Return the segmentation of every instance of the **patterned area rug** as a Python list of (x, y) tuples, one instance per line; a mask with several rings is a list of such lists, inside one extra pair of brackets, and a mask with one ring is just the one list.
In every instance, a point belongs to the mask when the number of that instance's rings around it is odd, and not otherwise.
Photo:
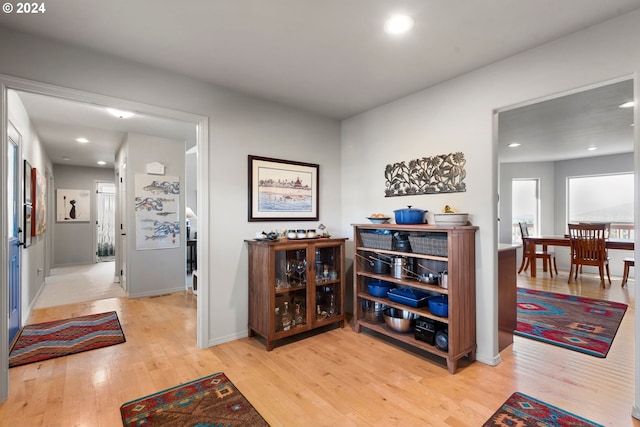
[(225, 375), (221, 372), (123, 404), (120, 409), (124, 426), (128, 427), (141, 426), (152, 426), (175, 427), (192, 426), (213, 427), (222, 426), (226, 427), (249, 426), (270, 426)]
[(482, 427), (553, 427), (557, 426), (566, 427), (605, 427), (595, 423), (524, 394), (516, 392), (512, 394), (509, 398), (491, 417)]
[(116, 311), (109, 312), (78, 317), (30, 325), (24, 327), (11, 350), (9, 357), (9, 368), (104, 347), (126, 342)]
[(602, 358), (606, 357), (627, 308), (626, 304), (582, 297), (528, 289), (518, 288), (517, 299), (517, 327), (515, 334)]

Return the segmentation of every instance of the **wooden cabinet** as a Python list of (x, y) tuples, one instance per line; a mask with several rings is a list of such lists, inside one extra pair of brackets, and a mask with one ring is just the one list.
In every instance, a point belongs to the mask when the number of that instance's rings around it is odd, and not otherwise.
[[(354, 259), (354, 321), (356, 333), (365, 328), (394, 339), (402, 343), (444, 358), (449, 372), (455, 373), (458, 359), (466, 356), (471, 361), (475, 360), (476, 342), (475, 235), (477, 226), (439, 226), (423, 224), (413, 225), (381, 224), (354, 225), (355, 254)], [(434, 315), (427, 305), (411, 306), (392, 301), (387, 297), (373, 297), (368, 290), (368, 284), (380, 280), (389, 282), (396, 287), (422, 292), (432, 296), (446, 295), (448, 299), (448, 317)], [(423, 339), (417, 340), (415, 331), (397, 333), (380, 320), (382, 316), (375, 316), (370, 313), (383, 307), (394, 307), (419, 315), (419, 325), (428, 325), (429, 331), (447, 333), (449, 346), (438, 347)], [(447, 271), (447, 282), (444, 288), (440, 283), (430, 284), (417, 280), (416, 274), (428, 273), (428, 269), (438, 272)], [(400, 276), (394, 271), (397, 257), (405, 258), (407, 271)], [(376, 264), (379, 259), (392, 261), (389, 273), (379, 270)], [(403, 243), (396, 245), (395, 240)], [(410, 245), (405, 245), (408, 238)]]
[[(317, 239), (286, 239), (278, 241), (257, 240), (247, 240), (249, 261), (249, 336), (259, 335), (263, 337), (267, 351), (272, 350), (275, 341), (336, 323), (344, 327), (344, 251), (346, 238), (319, 238)], [(292, 318), (290, 323), (286, 318), (285, 309)]]

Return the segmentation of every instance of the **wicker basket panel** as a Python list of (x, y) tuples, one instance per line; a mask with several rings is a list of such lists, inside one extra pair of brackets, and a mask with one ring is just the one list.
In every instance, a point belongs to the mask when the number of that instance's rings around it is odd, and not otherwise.
[(448, 256), (448, 240), (446, 236), (434, 235), (410, 235), (409, 239), (411, 246), (413, 252), (422, 254), (438, 256)]
[(393, 236), (390, 234), (382, 234), (367, 232), (360, 233), (362, 241), (364, 247), (375, 249), (392, 250), (392, 242)]

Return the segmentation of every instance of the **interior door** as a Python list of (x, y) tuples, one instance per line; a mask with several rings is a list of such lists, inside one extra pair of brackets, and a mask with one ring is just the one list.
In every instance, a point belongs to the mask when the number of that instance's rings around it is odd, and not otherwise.
[(16, 336), (21, 327), (20, 280), (20, 254), (20, 224), (19, 206), (20, 200), (19, 191), (20, 187), (19, 174), (20, 169), (19, 156), (19, 148), (15, 138), (9, 135), (8, 142), (8, 207), (7, 217), (8, 219), (9, 245), (8, 274), (9, 294), (9, 344), (11, 344)]

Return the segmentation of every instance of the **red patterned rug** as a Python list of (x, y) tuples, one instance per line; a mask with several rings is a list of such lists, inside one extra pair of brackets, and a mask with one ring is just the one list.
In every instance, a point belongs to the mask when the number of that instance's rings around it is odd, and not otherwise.
[(602, 358), (606, 357), (627, 308), (626, 304), (583, 297), (528, 289), (518, 288), (517, 295), (517, 327), (515, 334)]
[(95, 349), (126, 342), (116, 311), (104, 313), (84, 316), (30, 325), (24, 327), (10, 352), (9, 359), (9, 368)]
[(260, 427), (269, 425), (241, 393), (222, 372), (205, 377), (123, 404), (120, 409), (124, 427), (151, 426), (176, 427), (190, 426), (217, 426), (232, 427), (245, 426)]
[(482, 427), (594, 427), (605, 427), (595, 423), (524, 394), (516, 392), (512, 394), (509, 398), (491, 417)]

